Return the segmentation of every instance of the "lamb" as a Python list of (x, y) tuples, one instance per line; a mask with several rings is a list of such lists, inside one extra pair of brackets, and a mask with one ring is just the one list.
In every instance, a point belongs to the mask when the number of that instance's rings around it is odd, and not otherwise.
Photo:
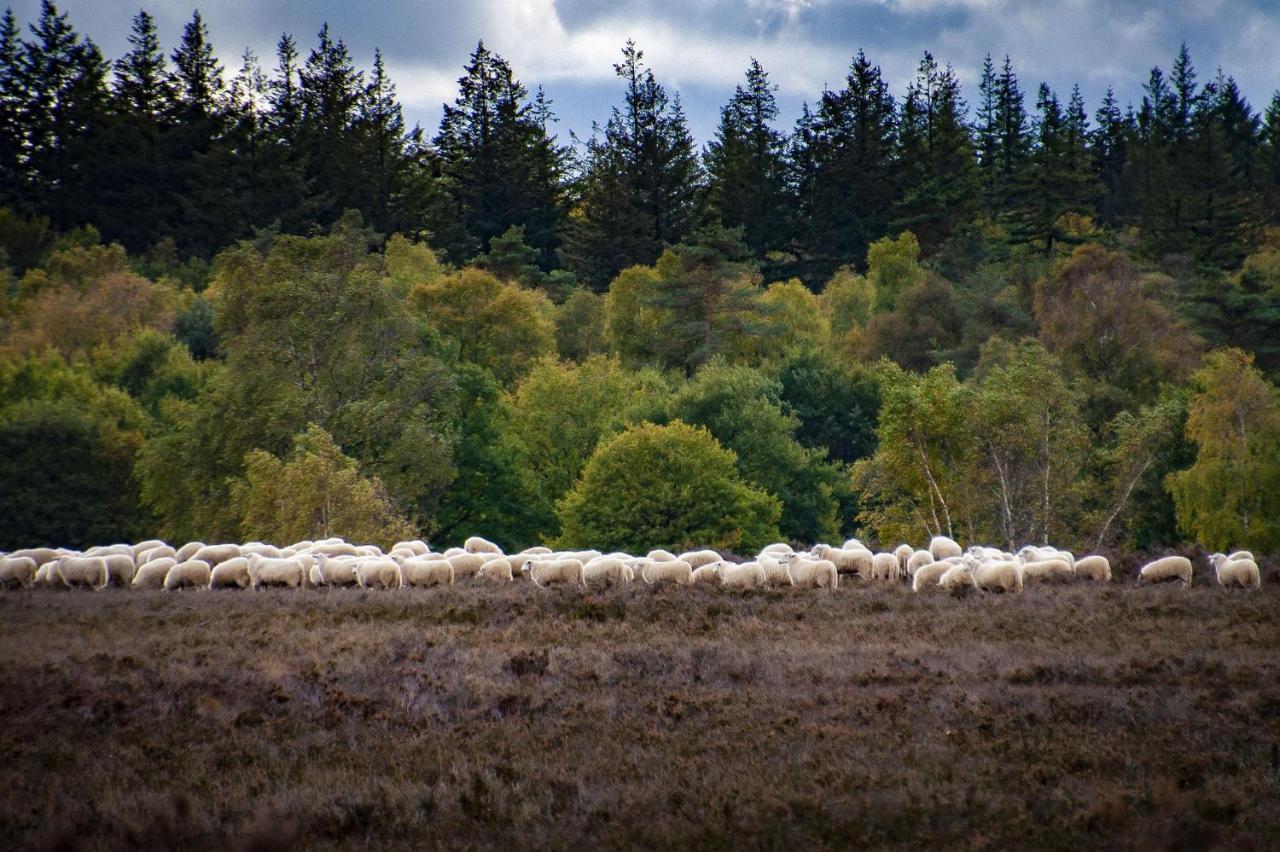
[(453, 568), (456, 577), (467, 577), (472, 576), (489, 560), (488, 555), (463, 552), (447, 558)]
[(469, 553), (480, 553), (502, 555), (503, 551), (495, 544), (479, 536), (471, 536), (464, 541), (463, 549)]
[(859, 544), (852, 548), (838, 549), (825, 544), (818, 544), (813, 547), (810, 552), (819, 558), (833, 562), (837, 567), (839, 573), (867, 576), (871, 573), (872, 553)]
[(601, 556), (584, 563), (583, 574), (584, 584), (589, 585), (593, 581), (600, 581), (615, 584), (632, 582), (634, 578), (634, 573), (628, 562), (620, 558), (611, 556)]
[(6, 587), (15, 583), (22, 588), (30, 588), (34, 582), (37, 570), (36, 560), (29, 556), (21, 556), (17, 557), (6, 557), (0, 558), (0, 586)]
[(643, 563), (639, 573), (642, 578), (647, 584), (664, 583), (674, 583), (680, 585), (690, 585), (692, 581), (692, 569), (688, 562), (673, 559), (666, 561), (648, 561)]
[(941, 560), (947, 557), (956, 556), (961, 556), (963, 552), (958, 543), (949, 537), (940, 535), (936, 535), (931, 540), (928, 549), (933, 556), (935, 560)]
[(128, 587), (132, 581), (137, 569), (133, 555), (117, 554), (112, 554), (103, 557), (108, 569), (111, 581), (118, 580), (121, 587)]
[(322, 586), (341, 587), (358, 585), (355, 573), (355, 559), (351, 557), (330, 557), (321, 553), (314, 557), (314, 563), (309, 572), (309, 578), (312, 585), (317, 587)]
[(927, 550), (920, 550), (914, 552), (908, 561), (907, 566), (907, 575), (913, 578), (920, 569), (925, 566), (935, 562), (933, 555)]
[(1090, 580), (1102, 582), (1110, 582), (1112, 578), (1111, 568), (1109, 561), (1105, 556), (1097, 555), (1090, 555), (1076, 561), (1074, 567), (1076, 575)]
[(692, 571), (691, 580), (692, 584), (716, 583), (720, 582), (723, 568), (730, 563), (718, 562), (714, 564), (700, 566)]
[(668, 562), (673, 561), (677, 558), (672, 552), (658, 548), (650, 551), (647, 555), (647, 559), (657, 562)]
[(912, 577), (912, 590), (917, 593), (923, 588), (933, 585), (938, 585), (941, 577), (954, 567), (951, 563), (942, 561), (938, 562), (930, 562), (917, 568)]
[(1027, 562), (1023, 564), (1023, 573), (1025, 577), (1042, 580), (1068, 580), (1073, 576), (1074, 572), (1070, 564), (1063, 559), (1045, 559), (1037, 561)]
[(828, 560), (800, 559), (790, 564), (790, 569), (795, 585), (804, 588), (824, 588), (834, 594), (838, 587), (838, 571), (835, 564)]
[(178, 549), (173, 558), (179, 562), (192, 558), (197, 551), (206, 546), (203, 542), (193, 541), (183, 545)]
[(149, 561), (140, 567), (134, 575), (131, 587), (135, 589), (162, 589), (167, 573), (178, 563), (174, 557), (163, 557)]
[(386, 589), (398, 589), (404, 587), (404, 577), (399, 564), (390, 558), (382, 557), (372, 557), (359, 560), (355, 564), (355, 571), (358, 584), (363, 589), (377, 588)]
[(717, 562), (721, 560), (720, 555), (715, 551), (707, 549), (692, 551), (681, 554), (678, 558), (683, 561), (688, 562), (692, 568), (696, 570), (697, 568)]
[(252, 584), (246, 557), (237, 557), (220, 563), (211, 569), (209, 584), (210, 589), (232, 588), (243, 589), (249, 588)]
[[(455, 578), (454, 570), (452, 564), (446, 559), (427, 556), (420, 556), (405, 560), (401, 565), (405, 583), (412, 586), (453, 585)], [(508, 563), (507, 568), (507, 579), (511, 579), (511, 571)], [(354, 583), (354, 571), (352, 577)], [(482, 569), (487, 567), (487, 563)]]
[(1184, 588), (1192, 584), (1193, 570), (1190, 560), (1181, 556), (1168, 556), (1146, 564), (1139, 571), (1139, 582), (1159, 582), (1175, 580), (1181, 580)]
[(475, 574), (475, 579), (496, 582), (513, 582), (514, 574), (509, 562), (505, 557), (499, 555), (484, 562)]
[(973, 568), (972, 575), (974, 585), (982, 591), (1004, 593), (1004, 592), (1019, 593), (1023, 591), (1023, 576), (1021, 564), (1015, 561), (993, 561), (980, 564)]
[(882, 552), (873, 556), (869, 575), (871, 580), (893, 580), (897, 578), (899, 561), (895, 554)]
[(60, 556), (57, 561), (56, 575), (65, 586), (70, 587), (84, 586), (97, 590), (105, 588), (110, 580), (110, 572), (103, 557)]
[(727, 565), (721, 569), (720, 576), (722, 588), (749, 590), (764, 587), (768, 579), (766, 569), (760, 561), (752, 561), (736, 565)]
[(174, 565), (167, 573), (164, 582), (164, 588), (169, 591), (187, 588), (208, 588), (211, 581), (211, 567), (207, 561), (191, 559)]
[(529, 559), (522, 566), (522, 573), (526, 573), (535, 586), (542, 588), (552, 584), (563, 584), (580, 586), (584, 585), (582, 561), (575, 559), (548, 559), (540, 561)]
[(275, 586), (302, 589), (306, 587), (310, 567), (313, 563), (311, 558), (302, 556), (274, 559), (251, 553), (247, 558), (250, 576), (254, 590)]
[(1254, 589), (1260, 588), (1261, 578), (1259, 567), (1253, 559), (1234, 559), (1222, 554), (1218, 553), (1210, 556), (1209, 561), (1214, 568), (1219, 585), (1223, 587), (1237, 585), (1243, 588)]
[(789, 570), (793, 557), (793, 553), (776, 551), (770, 555), (763, 555), (756, 560), (764, 570), (765, 582), (767, 586), (783, 585), (794, 586), (795, 582)]
[(215, 545), (206, 545), (195, 552), (189, 559), (203, 561), (213, 567), (222, 562), (242, 555), (240, 546), (236, 544), (219, 544)]

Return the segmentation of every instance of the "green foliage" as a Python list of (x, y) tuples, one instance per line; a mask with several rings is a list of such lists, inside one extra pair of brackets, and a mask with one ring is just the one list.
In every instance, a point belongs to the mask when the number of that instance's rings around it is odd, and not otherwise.
[(417, 536), (417, 530), (398, 513), (379, 480), (362, 476), (355, 461), (343, 454), (327, 431), (313, 423), (295, 437), (292, 453), (284, 460), (258, 449), (245, 456), (245, 476), (231, 485), (232, 510), (238, 517), (241, 540), (292, 542), (340, 536), (350, 541), (376, 544), (387, 550), (397, 541)]
[(604, 299), (605, 337), (610, 351), (629, 367), (634, 367), (658, 364), (658, 339), (670, 312), (657, 306), (660, 278), (658, 271), (652, 267), (634, 266), (623, 270), (613, 282)]
[(858, 274), (848, 267), (840, 267), (827, 283), (822, 293), (823, 307), (827, 314), (831, 332), (835, 342), (848, 351), (861, 329), (868, 322), (877, 303), (877, 296), (874, 285), (865, 277)]
[(557, 351), (561, 357), (569, 360), (580, 361), (591, 355), (604, 353), (606, 349), (605, 332), (606, 316), (605, 299), (587, 289), (575, 288), (566, 300), (557, 308), (555, 316)]
[(576, 485), (556, 507), (563, 531), (556, 540), (557, 547), (591, 546), (606, 550), (642, 552), (654, 547), (682, 549), (698, 546), (749, 553), (777, 537), (780, 508), (777, 499), (745, 483), (736, 469), (734, 453), (721, 447), (709, 432), (677, 421), (665, 426), (643, 423), (599, 444)]
[(884, 237), (873, 242), (868, 249), (867, 258), (868, 270), (867, 279), (875, 295), (875, 311), (880, 312), (892, 311), (899, 294), (925, 281), (925, 272), (920, 263), (920, 245), (915, 235), (909, 231), (904, 231), (895, 239)]
[(831, 328), (820, 298), (815, 295), (797, 279), (772, 284), (761, 293), (756, 301), (754, 322), (760, 333), (744, 336), (740, 348), (740, 354), (760, 362), (774, 362), (788, 350), (797, 347), (829, 347), (831, 342)]
[(102, 383), (123, 389), (153, 417), (158, 415), (162, 401), (166, 398), (193, 399), (199, 392), (207, 371), (193, 361), (186, 348), (172, 337), (150, 329), (145, 329), (114, 345), (104, 345), (94, 352), (92, 361), (95, 378)]

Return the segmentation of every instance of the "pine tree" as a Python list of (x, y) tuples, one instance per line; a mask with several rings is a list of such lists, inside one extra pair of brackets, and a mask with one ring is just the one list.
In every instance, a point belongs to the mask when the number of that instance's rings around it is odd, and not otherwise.
[(357, 167), (357, 155), (352, 132), (357, 110), (364, 88), (363, 73), (355, 68), (349, 51), (343, 39), (334, 39), (326, 22), (318, 33), (318, 42), (299, 71), (298, 92), (301, 109), (298, 138), (293, 152), (303, 163), (323, 223), (334, 222), (344, 210), (358, 207), (361, 179)]
[(218, 112), (220, 99), (224, 90), (223, 68), (215, 58), (206, 27), (200, 14), (197, 10), (184, 27), (179, 47), (174, 50), (172, 57), (175, 70), (173, 76), (178, 104), (191, 116), (212, 117)]
[(714, 140), (708, 144), (704, 158), (708, 179), (708, 212), (725, 227), (742, 228), (744, 241), (756, 257), (762, 259), (770, 252), (782, 248), (788, 242), (791, 199), (787, 189), (786, 138), (771, 126), (778, 112), (772, 84), (759, 62), (753, 59), (747, 71), (745, 85), (738, 85), (732, 99), (723, 108)]
[(987, 55), (979, 88), (980, 105), (976, 130), (983, 194), (988, 215), (995, 219), (1010, 204), (1015, 185), (1023, 178), (1031, 147), (1023, 98), (1010, 58), (1006, 55), (1000, 75), (996, 76), (991, 58)]
[(1280, 222), (1280, 90), (1276, 90), (1272, 96), (1264, 115), (1262, 131), (1260, 178), (1263, 188), (1263, 197), (1272, 222)]
[(1092, 132), (1090, 142), (1094, 172), (1099, 179), (1101, 196), (1098, 207), (1100, 219), (1107, 224), (1115, 224), (1120, 217), (1123, 203), (1122, 192), (1122, 182), (1127, 160), (1127, 143), (1133, 129), (1120, 110), (1112, 87), (1108, 87), (1103, 101), (1095, 115), (1096, 129)]
[(979, 83), (979, 98), (975, 129), (975, 146), (981, 177), (984, 203), (988, 216), (994, 219), (1001, 209), (999, 188), (1000, 184), (998, 162), (1000, 132), (997, 117), (997, 80), (991, 55), (987, 53)]
[(11, 8), (7, 8), (0, 22), (0, 205), (18, 208), (25, 199), (24, 185), (25, 181), (26, 134), (24, 114), (23, 45), (20, 40), (18, 24)]

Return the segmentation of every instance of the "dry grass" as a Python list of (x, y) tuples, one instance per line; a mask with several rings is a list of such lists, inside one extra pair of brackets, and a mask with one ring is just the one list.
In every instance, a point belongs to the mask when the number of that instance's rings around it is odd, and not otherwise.
[(0, 593), (0, 786), (0, 848), (387, 848), (677, 847), (1142, 848), (1280, 848), (1280, 653), (1280, 586), (1250, 594), (1207, 587), (1033, 586), (1022, 596), (952, 598), (847, 582), (837, 594), (626, 588), (586, 594), (521, 584), (402, 592)]

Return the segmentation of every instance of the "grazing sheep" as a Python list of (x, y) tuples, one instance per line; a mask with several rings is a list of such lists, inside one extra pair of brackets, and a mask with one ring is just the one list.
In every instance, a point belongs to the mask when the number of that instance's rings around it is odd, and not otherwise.
[(467, 553), (476, 553), (502, 555), (503, 553), (502, 549), (495, 544), (479, 536), (471, 536), (464, 541), (463, 548)]
[(845, 541), (841, 549), (848, 550), (858, 549), (859, 548), (866, 549), (864, 544), (858, 538), (850, 538)]
[(1097, 555), (1090, 555), (1076, 561), (1074, 567), (1075, 574), (1086, 579), (1102, 582), (1110, 582), (1112, 578), (1111, 568), (1109, 561), (1105, 556)]
[(721, 577), (722, 568), (730, 564), (718, 562), (714, 564), (703, 565), (693, 570), (691, 576), (691, 580), (692, 584), (715, 583), (719, 584)]
[(110, 577), (110, 581), (122, 587), (128, 587), (132, 581), (137, 569), (137, 565), (132, 555), (120, 554), (112, 554), (101, 557), (106, 563)]
[(1045, 559), (1026, 563), (1023, 567), (1023, 573), (1025, 577), (1040, 580), (1054, 580), (1061, 581), (1070, 579), (1074, 573), (1072, 566), (1062, 559)]
[(938, 579), (937, 586), (953, 593), (957, 593), (976, 586), (974, 571), (967, 565), (962, 563), (958, 564), (948, 562), (944, 560), (930, 564), (948, 566)]
[(834, 594), (838, 587), (838, 570), (835, 564), (828, 560), (800, 559), (791, 563), (790, 569), (795, 586), (805, 588), (825, 588)]
[(610, 584), (628, 583), (634, 581), (634, 572), (626, 560), (611, 556), (599, 556), (585, 563), (583, 569), (583, 576), (584, 584), (589, 585), (594, 581), (606, 582)]
[(354, 557), (359, 555), (356, 546), (340, 541), (336, 542), (316, 542), (307, 547), (300, 550), (300, 552), (305, 552), (314, 557), (322, 555), (330, 558), (342, 556)]
[(103, 557), (113, 555), (124, 555), (132, 557), (133, 553), (130, 545), (121, 543), (110, 545), (102, 545), (94, 546), (89, 548), (79, 555), (83, 557)]
[(39, 566), (36, 571), (33, 582), (33, 587), (50, 588), (60, 585), (60, 581), (57, 577), (56, 572), (56, 559), (45, 563)]
[(900, 574), (906, 575), (907, 564), (911, 557), (915, 552), (911, 545), (903, 543), (899, 545), (892, 551), (899, 561)]
[(136, 560), (138, 565), (142, 565), (155, 559), (168, 557), (177, 559), (177, 552), (173, 547), (166, 545), (160, 545), (141, 552)]
[(1220, 586), (1225, 587), (1236, 585), (1244, 588), (1255, 589), (1261, 588), (1261, 576), (1259, 567), (1252, 558), (1235, 559), (1219, 553), (1210, 556), (1209, 561), (1214, 569)]
[(212, 567), (222, 562), (242, 555), (240, 545), (236, 544), (217, 544), (215, 545), (206, 545), (195, 552), (189, 559), (199, 560), (207, 563)]
[(246, 557), (255, 553), (261, 556), (269, 558), (286, 558), (280, 549), (272, 545), (259, 542), (251, 542), (240, 547), (240, 555)]
[(1239, 550), (1231, 553), (1227, 556), (1228, 561), (1235, 561), (1245, 559), (1257, 561), (1254, 555), (1251, 551), (1245, 550)]
[(300, 556), (274, 559), (251, 553), (247, 558), (249, 572), (253, 589), (259, 590), (265, 587), (281, 587), (302, 589), (306, 587), (310, 566), (315, 563), (309, 558)]
[(870, 551), (858, 544), (851, 548), (838, 549), (826, 544), (814, 545), (810, 552), (819, 558), (833, 562), (837, 567), (838, 573), (865, 576), (870, 576), (873, 556)]
[(441, 555), (447, 559), (451, 559), (456, 556), (468, 554), (464, 548), (456, 547), (450, 547)]
[(1019, 593), (1023, 591), (1023, 581), (1022, 566), (1017, 561), (994, 561), (978, 564), (972, 571), (973, 584), (982, 591), (1004, 593), (1004, 592)]
[(687, 562), (673, 559), (665, 561), (648, 561), (643, 563), (639, 573), (641, 577), (647, 584), (664, 583), (674, 583), (680, 585), (688, 585), (692, 583), (692, 569)]
[(18, 557), (6, 557), (0, 558), (0, 586), (7, 587), (11, 584), (16, 584), (22, 588), (30, 588), (34, 582), (38, 567), (35, 559), (29, 556), (20, 556)]
[(768, 545), (761, 550), (757, 556), (757, 560), (767, 557), (776, 557), (780, 555), (792, 555), (794, 551), (791, 546), (785, 543), (777, 542)]
[[(446, 559), (427, 556), (421, 556), (404, 560), (401, 566), (406, 585), (414, 586), (453, 585), (455, 576), (452, 564)], [(511, 579), (511, 573), (509, 563), (507, 569), (507, 579)]]
[(173, 558), (179, 562), (192, 558), (197, 551), (206, 546), (203, 542), (193, 541), (183, 545), (178, 549)]
[(873, 556), (869, 575), (871, 580), (892, 580), (897, 579), (899, 562), (897, 556), (892, 553), (881, 552)]
[(132, 556), (136, 559), (143, 553), (158, 547), (167, 546), (166, 542), (158, 539), (150, 539), (129, 546)]
[(1028, 545), (1020, 550), (1017, 555), (1023, 561), (1024, 565), (1032, 563), (1053, 560), (1065, 561), (1074, 570), (1075, 558), (1071, 552), (1048, 546), (1039, 547)]
[(789, 568), (794, 558), (792, 553), (775, 551), (770, 555), (762, 555), (756, 561), (762, 566), (765, 576), (765, 585), (771, 587), (780, 585), (795, 586), (794, 579), (791, 574)]
[(211, 566), (203, 560), (191, 559), (175, 565), (167, 572), (164, 582), (164, 588), (169, 591), (187, 588), (209, 588), (211, 580)]
[(446, 557), (453, 567), (456, 577), (471, 577), (489, 560), (489, 555), (462, 552), (453, 556)]
[(703, 550), (691, 551), (681, 554), (678, 558), (683, 561), (688, 562), (693, 569), (721, 561), (721, 557), (716, 551), (704, 549)]
[(961, 556), (963, 552), (958, 543), (946, 536), (938, 535), (931, 539), (928, 549), (933, 556), (935, 560), (941, 560), (947, 557), (956, 556)]
[(426, 542), (419, 540), (397, 541), (393, 546), (392, 551), (403, 550), (411, 551), (416, 556), (425, 556), (430, 553), (430, 549)]
[(916, 593), (929, 586), (938, 585), (941, 577), (954, 567), (951, 563), (943, 561), (931, 562), (917, 567), (912, 577), (912, 590)]
[(178, 563), (174, 557), (163, 557), (150, 561), (139, 567), (133, 578), (131, 587), (135, 589), (159, 589), (163, 588), (167, 573)]
[(1159, 582), (1177, 580), (1181, 580), (1185, 589), (1192, 584), (1193, 570), (1190, 560), (1181, 556), (1168, 556), (1146, 564), (1139, 571), (1139, 582)]
[(513, 582), (514, 574), (509, 562), (505, 557), (499, 555), (484, 562), (475, 574), (475, 579), (496, 582)]
[(399, 564), (394, 560), (384, 557), (371, 557), (357, 561), (355, 565), (355, 571), (358, 584), (363, 589), (377, 588), (390, 590), (403, 588), (404, 584), (404, 577)]
[(931, 564), (935, 562), (933, 555), (927, 550), (920, 550), (914, 552), (907, 562), (907, 575), (913, 578), (921, 567)]
[(36, 562), (37, 566), (42, 566), (47, 563), (52, 562), (60, 557), (69, 554), (53, 548), (40, 547), (38, 548), (29, 548), (16, 550), (6, 555), (10, 558), (21, 557), (30, 557)]
[(98, 590), (105, 588), (110, 580), (109, 570), (103, 557), (62, 556), (57, 559), (56, 575), (65, 586), (72, 588), (82, 586)]
[(575, 559), (549, 559), (538, 561), (529, 558), (522, 566), (522, 573), (526, 573), (535, 586), (542, 588), (552, 584), (563, 584), (579, 586), (584, 585), (582, 561)]
[(768, 581), (766, 567), (759, 561), (752, 561), (736, 565), (727, 564), (720, 571), (721, 584), (723, 588), (749, 590), (764, 587)]
[(314, 563), (309, 572), (309, 579), (313, 586), (345, 587), (358, 585), (355, 571), (355, 558), (347, 556), (341, 557), (330, 557), (322, 553), (314, 557)]
[(667, 550), (659, 548), (649, 551), (646, 558), (652, 561), (659, 562), (668, 562), (673, 561), (677, 558), (674, 554)]
[(234, 588), (239, 589), (247, 589), (253, 584), (249, 571), (247, 557), (237, 557), (220, 563), (212, 568), (210, 573), (209, 584), (210, 589)]

